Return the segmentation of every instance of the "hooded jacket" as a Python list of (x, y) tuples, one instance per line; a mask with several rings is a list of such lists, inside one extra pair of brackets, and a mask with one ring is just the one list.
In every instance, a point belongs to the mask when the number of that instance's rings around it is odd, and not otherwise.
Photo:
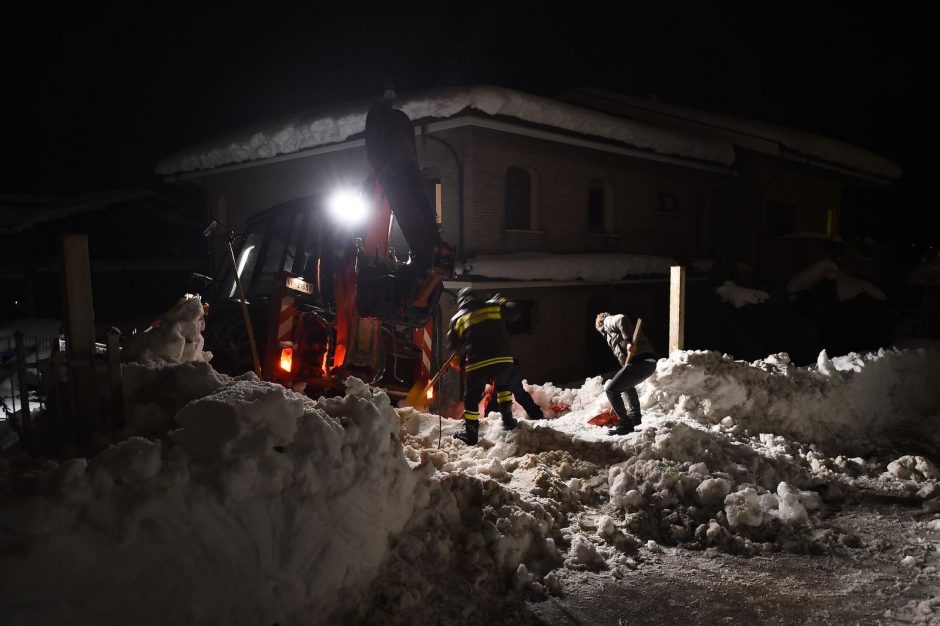
[[(610, 315), (602, 313), (598, 316), (597, 325), (599, 331), (604, 337), (622, 367), (626, 362), (628, 353), (627, 346), (633, 341), (634, 323), (623, 314)], [(641, 330), (636, 340), (634, 359), (655, 357), (656, 353), (651, 343)]]

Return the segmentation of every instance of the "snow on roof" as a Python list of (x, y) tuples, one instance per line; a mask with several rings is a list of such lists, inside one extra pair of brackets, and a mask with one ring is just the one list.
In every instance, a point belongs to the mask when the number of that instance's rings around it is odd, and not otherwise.
[(887, 299), (883, 291), (871, 283), (844, 273), (832, 260), (827, 258), (819, 261), (807, 267), (791, 279), (786, 287), (786, 291), (792, 299), (798, 292), (810, 290), (823, 280), (830, 280), (836, 283), (837, 296), (840, 301), (852, 300), (863, 294), (867, 294), (871, 298), (883, 301)]
[[(437, 89), (406, 94), (396, 99), (395, 106), (406, 113), (414, 122), (446, 119), (471, 112), (547, 127), (621, 143), (660, 154), (728, 165), (734, 161), (734, 149), (728, 142), (712, 138), (703, 138), (678, 130), (665, 128), (596, 111), (572, 104), (491, 85)], [(239, 163), (261, 160), (346, 141), (363, 133), (370, 101), (360, 101), (301, 113), (268, 123), (251, 126), (198, 144), (162, 160), (156, 167), (156, 173), (164, 175), (212, 169)]]
[(633, 116), (651, 123), (665, 123), (687, 129), (695, 128), (730, 140), (734, 145), (779, 156), (789, 152), (850, 168), (859, 172), (892, 180), (901, 177), (902, 170), (894, 163), (874, 153), (845, 142), (808, 132), (759, 121), (668, 104), (659, 101), (624, 95), (596, 89), (584, 89), (563, 96), (567, 100), (625, 115)]
[(587, 281), (607, 281), (618, 280), (628, 276), (656, 275), (669, 274), (670, 266), (676, 264), (675, 260), (667, 257), (613, 253), (579, 254), (516, 253), (503, 255), (480, 255), (468, 261), (465, 265), (463, 273), (475, 276), (520, 280), (543, 280), (566, 281), (581, 279)]

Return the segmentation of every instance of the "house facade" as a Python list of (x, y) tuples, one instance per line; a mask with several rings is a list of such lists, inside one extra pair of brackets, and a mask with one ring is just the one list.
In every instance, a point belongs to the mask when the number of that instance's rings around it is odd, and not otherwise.
[[(668, 277), (664, 272), (633, 273), (613, 279), (512, 278), (474, 273), (474, 260), (515, 253), (656, 255), (686, 264), (706, 260), (737, 268), (761, 284), (780, 282), (823, 254), (839, 234), (843, 195), (847, 187), (888, 184), (900, 174), (892, 164), (857, 148), (796, 132), (793, 148), (785, 146), (786, 130), (721, 118), (599, 92), (567, 94), (557, 101), (489, 86), (410, 95), (395, 101), (415, 123), (419, 162), (439, 218), (442, 237), (454, 245), (463, 271), (445, 285), (451, 291), (467, 285), (488, 294), (498, 291), (523, 304), (525, 314), (514, 333), (514, 347), (530, 381), (562, 383), (605, 371), (616, 365), (592, 323), (601, 310), (626, 311), (645, 320), (648, 335), (658, 350), (667, 351)], [(362, 138), (365, 107), (362, 103), (255, 129), (189, 149), (162, 162), (157, 171), (173, 181), (201, 186), (215, 220), (233, 227), (254, 213), (293, 200), (361, 183), (370, 173)], [(443, 297), (442, 319), (454, 313), (452, 298)], [(707, 282), (708, 275), (691, 272), (690, 284)]]

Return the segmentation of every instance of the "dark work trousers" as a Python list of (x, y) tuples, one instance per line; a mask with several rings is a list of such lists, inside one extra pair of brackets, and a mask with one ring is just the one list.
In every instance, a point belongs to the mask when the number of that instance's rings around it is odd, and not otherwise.
[(511, 409), (512, 397), (508, 383), (511, 365), (510, 363), (500, 363), (469, 372), (466, 376), (466, 385), (464, 397), (465, 419), (474, 420), (479, 420), (478, 406), (484, 396), (486, 384), (492, 379), (494, 383), (494, 394), (498, 399), (499, 411), (504, 418), (512, 416)]
[[(618, 373), (611, 378), (606, 387), (606, 392), (613, 410), (622, 422), (629, 421), (636, 425), (641, 422), (641, 412), (638, 394), (635, 387), (647, 378), (655, 371), (657, 360), (655, 356), (649, 355), (641, 355), (622, 367)], [(627, 406), (624, 406), (624, 395), (626, 396)]]
[[(513, 364), (509, 372), (508, 385), (510, 391), (515, 399), (525, 410), (530, 419), (541, 419), (543, 415), (542, 409), (532, 398), (530, 394), (526, 391), (522, 384), (523, 374), (521, 366), (517, 364)], [(485, 410), (487, 414), (492, 411), (497, 410), (496, 395), (495, 391), (490, 397), (487, 404)]]

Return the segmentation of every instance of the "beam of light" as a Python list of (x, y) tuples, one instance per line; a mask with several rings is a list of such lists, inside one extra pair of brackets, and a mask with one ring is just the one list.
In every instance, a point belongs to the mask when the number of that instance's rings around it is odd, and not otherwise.
[(364, 222), (369, 213), (369, 206), (362, 194), (356, 191), (350, 190), (339, 190), (330, 195), (327, 206), (332, 218), (341, 224), (348, 226), (355, 226)]

